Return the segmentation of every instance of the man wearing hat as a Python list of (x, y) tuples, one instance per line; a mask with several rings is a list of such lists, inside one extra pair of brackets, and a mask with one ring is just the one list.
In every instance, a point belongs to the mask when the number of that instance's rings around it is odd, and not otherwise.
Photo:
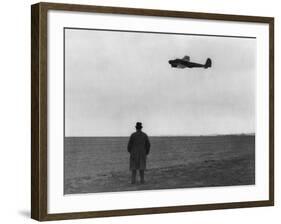
[(131, 135), (129, 140), (127, 149), (130, 154), (130, 169), (132, 172), (131, 181), (132, 185), (136, 183), (136, 176), (137, 170), (139, 170), (140, 176), (140, 181), (143, 185), (144, 181), (144, 171), (146, 168), (146, 157), (149, 153), (150, 149), (150, 144), (148, 136), (143, 132), (142, 131), (142, 124), (141, 122), (137, 122), (135, 128), (136, 128), (136, 132), (135, 132)]

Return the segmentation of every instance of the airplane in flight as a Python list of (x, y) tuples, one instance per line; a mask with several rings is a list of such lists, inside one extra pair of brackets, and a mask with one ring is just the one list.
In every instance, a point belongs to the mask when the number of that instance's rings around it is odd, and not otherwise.
[(185, 56), (181, 59), (179, 59), (169, 60), (169, 64), (173, 67), (177, 68), (181, 68), (181, 69), (185, 68), (189, 67), (187, 68), (201, 67), (206, 69), (212, 66), (212, 62), (210, 58), (207, 58), (206, 62), (205, 64), (201, 64), (193, 62), (190, 62), (190, 58), (189, 56)]

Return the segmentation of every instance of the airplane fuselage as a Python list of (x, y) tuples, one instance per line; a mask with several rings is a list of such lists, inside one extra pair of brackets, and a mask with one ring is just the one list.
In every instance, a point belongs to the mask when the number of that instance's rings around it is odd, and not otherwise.
[(186, 68), (186, 67), (190, 68), (199, 67), (205, 67), (205, 65), (197, 63), (186, 61), (185, 61), (181, 59), (176, 59), (174, 60), (169, 60), (169, 64), (173, 67), (182, 68)]

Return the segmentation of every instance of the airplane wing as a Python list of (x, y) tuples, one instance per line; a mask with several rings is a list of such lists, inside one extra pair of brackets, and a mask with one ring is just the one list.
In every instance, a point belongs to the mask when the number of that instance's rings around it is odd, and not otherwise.
[(190, 62), (188, 61), (190, 61), (190, 57), (188, 56), (184, 56), (182, 59), (182, 60)]

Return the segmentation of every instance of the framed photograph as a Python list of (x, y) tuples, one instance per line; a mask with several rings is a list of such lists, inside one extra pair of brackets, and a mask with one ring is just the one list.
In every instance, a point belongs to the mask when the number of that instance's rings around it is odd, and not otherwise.
[(32, 50), (32, 75), (32, 148), (32, 218), (40, 221), (51, 220), (162, 213), (264, 206), (273, 206), (274, 200), (274, 18), (266, 17), (231, 15), (145, 9), (47, 3), (32, 4)]

